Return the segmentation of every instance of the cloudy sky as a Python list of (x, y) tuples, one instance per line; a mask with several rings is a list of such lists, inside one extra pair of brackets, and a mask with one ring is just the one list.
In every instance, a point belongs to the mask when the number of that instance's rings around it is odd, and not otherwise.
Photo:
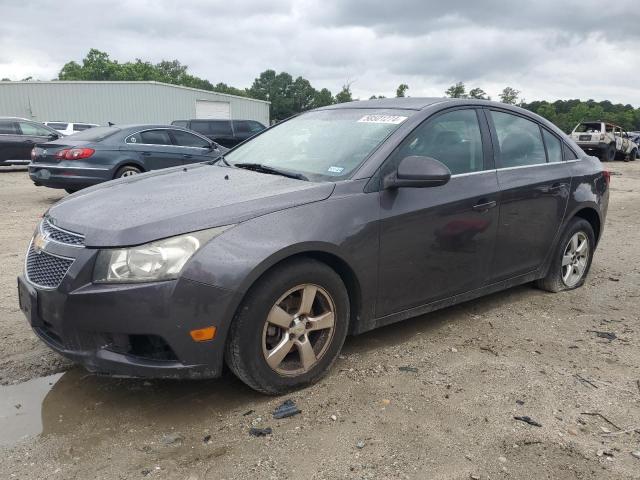
[(393, 1), (357, 0), (184, 0), (180, 1), (88, 0), (0, 0), (0, 76), (16, 80), (29, 76), (44, 80), (53, 79), (68, 60), (80, 61), (91, 47), (103, 50), (119, 61), (177, 59), (190, 67), (190, 72), (216, 83), (221, 81), (239, 87), (248, 87), (259, 73), (268, 68), (306, 77), (317, 88), (326, 87), (336, 93), (345, 82), (351, 82), (355, 97), (366, 98), (373, 94), (393, 95), (398, 84), (409, 83), (411, 96), (442, 96), (446, 87), (460, 80), (466, 83), (468, 89), (479, 86), (495, 98), (506, 84), (520, 90), (526, 100), (580, 98), (608, 99), (640, 107), (640, 3), (636, 0), (483, 0), (397, 0)]

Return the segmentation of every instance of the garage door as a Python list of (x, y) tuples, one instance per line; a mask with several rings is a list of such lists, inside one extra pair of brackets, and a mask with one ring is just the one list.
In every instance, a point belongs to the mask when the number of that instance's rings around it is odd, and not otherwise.
[(230, 119), (230, 106), (229, 102), (201, 100), (196, 100), (196, 119)]

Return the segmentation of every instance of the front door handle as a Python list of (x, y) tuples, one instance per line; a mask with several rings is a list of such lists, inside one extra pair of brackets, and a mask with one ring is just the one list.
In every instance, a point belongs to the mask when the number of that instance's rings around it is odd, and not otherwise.
[(480, 203), (476, 204), (472, 207), (474, 211), (486, 211), (493, 208), (497, 206), (497, 202), (495, 201), (486, 201), (486, 199), (481, 199)]
[(193, 158), (193, 155), (189, 154), (184, 154), (183, 157), (189, 159)]
[(152, 154), (151, 152), (143, 151), (145, 152), (140, 153), (144, 156), (151, 156)]

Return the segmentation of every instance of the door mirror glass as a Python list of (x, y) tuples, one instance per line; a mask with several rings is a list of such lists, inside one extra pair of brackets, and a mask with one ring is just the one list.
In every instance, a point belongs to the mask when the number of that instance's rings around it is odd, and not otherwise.
[(451, 170), (441, 162), (431, 157), (417, 156), (408, 156), (401, 160), (396, 171), (389, 174), (384, 180), (384, 188), (391, 189), (406, 187), (419, 188), (440, 186), (445, 184), (451, 179)]
[(61, 136), (62, 135), (52, 133), (48, 135), (48, 139), (51, 140), (55, 140), (60, 138)]

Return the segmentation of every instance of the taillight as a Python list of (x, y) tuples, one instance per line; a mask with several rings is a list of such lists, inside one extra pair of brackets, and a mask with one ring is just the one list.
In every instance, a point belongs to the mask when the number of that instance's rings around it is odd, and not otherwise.
[(35, 148), (32, 148), (31, 153), (31, 160), (34, 161), (35, 161), (36, 157), (37, 157), (36, 150)]
[(56, 153), (55, 157), (58, 159), (74, 160), (79, 159), (84, 159), (90, 157), (94, 154), (95, 150), (90, 148), (74, 148), (70, 149), (64, 149)]
[(603, 173), (604, 178), (607, 185), (608, 187), (610, 183), (610, 175), (611, 177), (610, 171), (604, 170)]

